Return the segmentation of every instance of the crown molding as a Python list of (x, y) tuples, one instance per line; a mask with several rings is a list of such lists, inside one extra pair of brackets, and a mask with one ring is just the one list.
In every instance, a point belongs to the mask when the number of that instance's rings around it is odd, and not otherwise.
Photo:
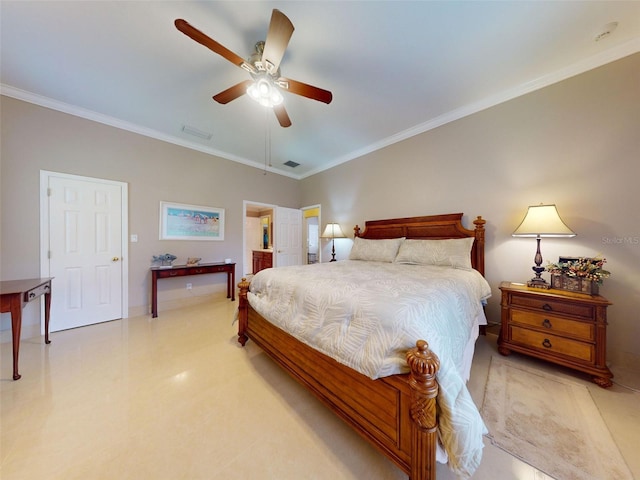
[(556, 71), (502, 92), (456, 109), (342, 156), (328, 164), (302, 175), (298, 175), (264, 166), (254, 161), (192, 142), (151, 129), (92, 111), (29, 92), (4, 84), (0, 84), (0, 94), (72, 115), (159, 140), (263, 170), (269, 172), (299, 180), (303, 179), (420, 134), (505, 102), (551, 85), (633, 54), (640, 52), (640, 38), (635, 38), (630, 41), (612, 48)]
[(640, 37), (546, 75), (486, 98), (451, 111), (420, 124), (345, 155), (321, 168), (307, 173), (303, 178), (316, 174), (370, 153), (457, 120), (559, 82), (602, 66), (640, 51)]
[[(148, 128), (110, 116), (59, 101), (23, 90), (4, 84), (0, 84), (0, 94), (9, 97), (61, 112), (120, 129), (193, 150), (239, 163), (265, 171), (265, 166), (257, 162), (193, 142)], [(298, 177), (282, 171), (267, 167), (267, 172), (298, 179)]]

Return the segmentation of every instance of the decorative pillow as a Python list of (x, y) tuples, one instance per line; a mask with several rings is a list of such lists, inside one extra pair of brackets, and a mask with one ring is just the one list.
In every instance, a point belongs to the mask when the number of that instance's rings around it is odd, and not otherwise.
[(359, 260), (385, 262), (392, 263), (396, 257), (400, 246), (404, 239), (404, 237), (392, 239), (364, 239), (356, 236), (349, 257), (350, 260)]
[(449, 266), (456, 268), (471, 270), (471, 251), (474, 240), (473, 236), (468, 238), (433, 240), (416, 240), (408, 239), (403, 242), (399, 249), (395, 262), (400, 263), (426, 265)]

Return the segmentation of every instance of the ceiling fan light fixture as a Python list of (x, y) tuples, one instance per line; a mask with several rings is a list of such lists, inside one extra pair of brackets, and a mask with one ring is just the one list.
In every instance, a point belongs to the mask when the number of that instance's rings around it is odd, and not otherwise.
[(284, 99), (282, 95), (275, 86), (270, 78), (265, 76), (258, 79), (247, 88), (247, 94), (255, 101), (266, 107), (273, 107), (282, 103)]
[(281, 104), (283, 101), (283, 97), (281, 93), (275, 88), (273, 88), (271, 94), (271, 101), (274, 106), (277, 105)]

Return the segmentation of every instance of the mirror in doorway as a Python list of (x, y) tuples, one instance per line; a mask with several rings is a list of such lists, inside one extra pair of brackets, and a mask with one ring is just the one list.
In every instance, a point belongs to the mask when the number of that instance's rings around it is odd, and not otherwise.
[(272, 226), (271, 221), (271, 215), (260, 216), (261, 229), (262, 235), (262, 245), (263, 249), (271, 248), (272, 244), (272, 239), (271, 230)]

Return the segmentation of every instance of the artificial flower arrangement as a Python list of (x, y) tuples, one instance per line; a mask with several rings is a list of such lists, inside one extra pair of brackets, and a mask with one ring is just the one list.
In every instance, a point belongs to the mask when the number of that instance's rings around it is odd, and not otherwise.
[(609, 277), (612, 273), (602, 268), (606, 261), (604, 258), (587, 258), (581, 257), (574, 259), (559, 258), (558, 263), (549, 263), (545, 268), (553, 275), (565, 275), (572, 278), (588, 280), (595, 282), (600, 286), (604, 279)]

